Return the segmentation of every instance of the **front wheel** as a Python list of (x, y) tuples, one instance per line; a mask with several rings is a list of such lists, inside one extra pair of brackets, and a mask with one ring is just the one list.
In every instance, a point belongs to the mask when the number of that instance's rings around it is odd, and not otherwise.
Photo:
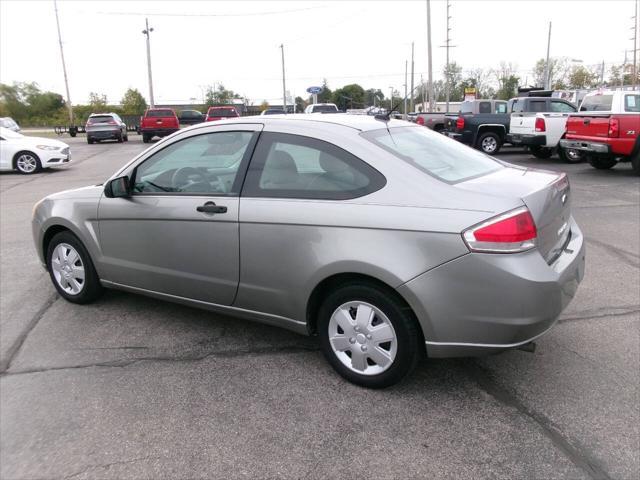
[(39, 157), (33, 152), (24, 151), (18, 153), (15, 157), (15, 168), (22, 174), (27, 174), (25, 175), (36, 173), (40, 171), (42, 167)]
[(578, 163), (583, 161), (582, 153), (578, 150), (569, 148), (567, 149), (560, 147), (558, 150), (559, 157), (564, 161), (568, 163)]
[(617, 161), (612, 157), (601, 157), (590, 155), (586, 158), (591, 166), (597, 169), (609, 169), (616, 165)]
[(497, 134), (492, 132), (488, 132), (481, 135), (478, 140), (477, 144), (477, 148), (488, 155), (492, 155), (498, 153), (502, 145), (501, 137)]
[(530, 151), (536, 158), (541, 159), (549, 159), (553, 154), (553, 149), (544, 147), (534, 146), (536, 147), (531, 147)]
[(53, 283), (60, 296), (73, 303), (83, 304), (92, 302), (100, 296), (103, 290), (89, 254), (84, 246), (75, 235), (68, 231), (63, 231), (54, 236), (48, 246), (46, 254), (47, 266)]
[(330, 294), (323, 303), (319, 312), (318, 327), (322, 350), (326, 359), (339, 374), (351, 382), (369, 388), (385, 388), (402, 380), (413, 370), (424, 352), (424, 343), (416, 320), (408, 307), (398, 298), (375, 285), (354, 283), (342, 287)]

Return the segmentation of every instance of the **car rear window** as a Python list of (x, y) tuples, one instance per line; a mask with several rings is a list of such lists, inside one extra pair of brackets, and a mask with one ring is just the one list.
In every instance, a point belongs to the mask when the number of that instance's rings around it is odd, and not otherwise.
[(640, 112), (640, 94), (630, 94), (625, 96), (625, 112)]
[(473, 102), (469, 101), (463, 101), (460, 106), (460, 108), (459, 112), (462, 113), (473, 113)]
[(237, 116), (237, 112), (232, 108), (216, 108), (209, 110), (208, 116), (228, 117), (235, 117)]
[(468, 147), (454, 140), (449, 139), (442, 135), (420, 127), (403, 127), (399, 128), (373, 130), (360, 134), (366, 139), (424, 172), (443, 181), (451, 183), (459, 182), (504, 168), (499, 162), (484, 154)]
[(92, 124), (103, 123), (107, 123), (111, 121), (114, 121), (114, 118), (110, 115), (98, 115), (100, 116), (95, 116), (89, 117), (88, 122), (88, 123)]
[(313, 113), (319, 112), (322, 113), (334, 113), (338, 111), (336, 106), (330, 105), (317, 105), (313, 107)]
[(151, 110), (147, 111), (146, 116), (147, 117), (173, 117), (175, 113), (171, 110), (167, 109), (162, 109), (160, 110)]
[(611, 111), (613, 98), (613, 95), (594, 95), (592, 96), (585, 97), (580, 107), (580, 111)]

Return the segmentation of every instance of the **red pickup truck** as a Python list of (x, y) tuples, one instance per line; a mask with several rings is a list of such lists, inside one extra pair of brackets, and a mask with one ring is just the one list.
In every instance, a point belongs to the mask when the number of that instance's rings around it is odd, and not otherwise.
[(570, 114), (566, 124), (566, 131), (564, 139), (560, 140), (560, 148), (565, 149), (573, 149), (582, 151), (584, 156), (593, 167), (600, 169), (610, 169), (619, 162), (631, 161), (635, 172), (640, 176), (640, 92), (630, 91), (597, 91), (587, 95), (583, 100), (578, 113)]
[(149, 143), (154, 136), (163, 137), (171, 134), (179, 130), (179, 122), (178, 118), (173, 110), (168, 108), (151, 108), (146, 110), (144, 115), (141, 119), (140, 128), (139, 130), (143, 137), (143, 143)]

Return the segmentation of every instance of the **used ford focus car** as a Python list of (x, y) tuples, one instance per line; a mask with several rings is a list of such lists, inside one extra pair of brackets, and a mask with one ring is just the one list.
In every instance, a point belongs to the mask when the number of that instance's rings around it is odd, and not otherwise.
[(325, 356), (335, 370), (352, 382), (369, 387), (386, 387), (405, 377), (424, 354), (430, 357), (481, 355), (525, 345), (546, 332), (574, 295), (584, 273), (585, 249), (582, 233), (570, 213), (571, 191), (566, 175), (510, 166), (422, 127), (400, 121), (337, 114), (329, 116), (294, 115), (241, 118), (193, 126), (158, 142), (116, 173), (105, 183), (51, 195), (34, 206), (33, 231), (36, 249), (60, 295), (71, 302), (86, 303), (96, 299), (104, 287), (121, 289), (279, 326), (304, 334), (318, 335)]

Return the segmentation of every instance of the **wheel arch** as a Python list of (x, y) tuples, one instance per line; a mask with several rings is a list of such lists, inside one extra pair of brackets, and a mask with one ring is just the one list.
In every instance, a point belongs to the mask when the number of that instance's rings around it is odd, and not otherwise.
[(34, 156), (41, 165), (41, 160), (39, 156), (34, 152), (30, 150), (23, 149), (15, 153), (12, 159), (12, 169), (17, 169), (17, 160), (20, 155), (26, 153)]
[(501, 143), (503, 143), (506, 136), (506, 126), (499, 124), (480, 124), (477, 129), (474, 144), (475, 144), (483, 134), (490, 132), (495, 133), (500, 137)]
[(424, 336), (421, 324), (418, 320), (416, 315), (405, 298), (395, 289), (385, 282), (379, 279), (367, 274), (352, 272), (345, 272), (341, 273), (337, 273), (325, 278), (316, 285), (309, 296), (306, 307), (306, 317), (307, 329), (311, 335), (317, 334), (317, 314), (324, 298), (332, 291), (344, 285), (352, 283), (362, 283), (374, 286), (383, 290), (398, 299), (411, 314), (416, 321), (421, 335)]

